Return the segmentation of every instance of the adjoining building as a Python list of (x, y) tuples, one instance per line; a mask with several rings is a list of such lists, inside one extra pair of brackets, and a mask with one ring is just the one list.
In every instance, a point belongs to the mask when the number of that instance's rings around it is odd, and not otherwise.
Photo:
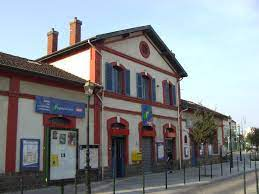
[[(184, 160), (191, 162), (190, 163), (190, 164), (195, 165), (197, 164), (197, 160), (202, 156), (200, 155), (204, 155), (203, 150), (209, 155), (212, 156), (218, 156), (222, 153), (223, 154), (225, 153), (225, 149), (224, 147), (226, 134), (226, 129), (229, 125), (229, 116), (227, 116), (223, 114), (196, 103), (190, 101), (184, 100), (182, 100), (182, 104), (183, 116), (182, 118), (186, 121), (183, 121), (183, 129), (182, 127), (183, 135), (182, 137), (183, 141), (183, 148), (184, 156), (183, 154)], [(216, 125), (219, 126), (215, 129), (211, 129), (215, 131), (215, 136), (214, 140), (212, 144), (196, 146), (195, 145), (190, 138), (189, 134), (193, 127), (193, 125), (195, 121), (195, 114), (194, 116), (196, 110), (199, 110), (212, 113), (214, 117)], [(202, 146), (204, 146), (204, 150), (203, 148)]]
[[(99, 96), (95, 95), (92, 99), (90, 105), (90, 143), (98, 148), (94, 164), (98, 175), (110, 176), (114, 160), (116, 163), (117, 176), (121, 177), (133, 174), (139, 173), (141, 158), (147, 172), (161, 170), (165, 155), (165, 143), (176, 165), (184, 158), (181, 147), (181, 133), (182, 119), (180, 113), (180, 81), (188, 75), (175, 57), (151, 26), (144, 26), (98, 35), (81, 42), (81, 22), (76, 17), (70, 24), (70, 46), (58, 51), (58, 32), (53, 29), (48, 34), (48, 54), (35, 61), (0, 53), (1, 80), (0, 88), (1, 124), (0, 173), (6, 173), (21, 172), (23, 159), (21, 150), (27, 153), (27, 161), (34, 161), (39, 159), (35, 166), (26, 165), (45, 173), (53, 179), (64, 178), (69, 178), (74, 171), (68, 169), (68, 165), (74, 170), (80, 168), (84, 160), (81, 149), (86, 143), (86, 98), (83, 87), (86, 80), (90, 80), (93, 82), (104, 86), (104, 92)], [(39, 150), (38, 156), (35, 150)], [(59, 177), (54, 176), (59, 173)]]

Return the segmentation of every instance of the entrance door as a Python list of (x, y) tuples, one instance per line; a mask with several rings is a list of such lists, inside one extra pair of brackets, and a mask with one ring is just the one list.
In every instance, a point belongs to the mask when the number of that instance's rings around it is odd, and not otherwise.
[(49, 142), (50, 140), (49, 161), (49, 179), (52, 180), (57, 180), (74, 178), (76, 173), (77, 153), (77, 131), (73, 130), (68, 130), (50, 129), (50, 136)]
[(142, 157), (144, 167), (144, 171), (147, 172), (151, 172), (152, 170), (152, 149), (153, 151), (152, 146), (152, 138), (147, 137), (143, 137), (142, 140), (142, 155), (143, 159)]
[(115, 162), (116, 164), (116, 173), (117, 177), (124, 177), (125, 175), (125, 142), (125, 138), (123, 137), (113, 137), (112, 142), (112, 159), (113, 163), (112, 168), (114, 165)]
[(196, 145), (192, 144), (192, 166), (196, 166), (196, 162), (197, 164), (196, 159), (196, 153), (195, 146)]

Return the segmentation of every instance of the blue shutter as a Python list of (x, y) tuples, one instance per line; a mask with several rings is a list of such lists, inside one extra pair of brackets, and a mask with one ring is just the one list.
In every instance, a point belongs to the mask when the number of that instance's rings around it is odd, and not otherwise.
[(173, 100), (172, 98), (173, 105), (176, 105), (176, 89), (175, 85), (172, 85), (172, 96)]
[(156, 99), (156, 82), (154, 77), (152, 80), (152, 101), (154, 101), (155, 103)]
[(113, 68), (112, 64), (108, 63), (106, 63), (105, 66), (105, 82), (106, 90), (113, 91)]
[(125, 75), (124, 77), (125, 81), (124, 80), (125, 84), (125, 94), (128, 96), (130, 96), (130, 70), (126, 69), (125, 72), (124, 76)]
[(166, 104), (168, 104), (169, 106), (170, 102), (170, 98), (169, 89), (169, 85), (167, 81), (165, 84), (165, 95), (166, 101), (165, 99)]
[(136, 74), (136, 78), (137, 92), (137, 97), (139, 98), (143, 98), (142, 85), (143, 80), (142, 79), (142, 75), (139, 73)]

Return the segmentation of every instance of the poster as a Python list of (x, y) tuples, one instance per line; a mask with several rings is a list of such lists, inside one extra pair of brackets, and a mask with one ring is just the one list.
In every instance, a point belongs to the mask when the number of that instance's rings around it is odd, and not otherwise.
[(141, 107), (142, 116), (142, 120), (143, 126), (152, 126), (153, 124), (153, 119), (152, 110), (152, 106), (142, 104)]
[(40, 140), (38, 139), (21, 139), (20, 154), (20, 164), (21, 170), (39, 170), (39, 164)]
[[(90, 165), (92, 169), (97, 169), (99, 167), (98, 164), (99, 160), (98, 162), (98, 147), (100, 146), (96, 145), (89, 145), (90, 148), (89, 149)], [(80, 153), (79, 152), (80, 157), (79, 164), (80, 169), (84, 169), (86, 165), (86, 145), (80, 145), (79, 151)]]
[(164, 146), (163, 142), (158, 142), (157, 145), (157, 159), (160, 160), (164, 160), (164, 154), (165, 156), (164, 151)]

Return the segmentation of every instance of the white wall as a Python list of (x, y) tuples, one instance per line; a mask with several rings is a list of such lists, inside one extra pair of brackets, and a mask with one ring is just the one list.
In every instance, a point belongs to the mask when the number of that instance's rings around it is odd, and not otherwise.
[(8, 97), (4, 96), (0, 96), (0, 173), (4, 173), (5, 171), (5, 160), (6, 148), (6, 144), (7, 126), (7, 122), (8, 104)]
[[(125, 54), (133, 57), (151, 64), (155, 66), (157, 66), (165, 70), (172, 72), (172, 70), (166, 62), (161, 56), (155, 48), (146, 37), (142, 35), (134, 38), (127, 39), (125, 40), (112, 43), (106, 44), (106, 46), (123, 53)], [(150, 55), (148, 58), (144, 58), (141, 54), (139, 48), (139, 44), (141, 41), (145, 41), (149, 46), (150, 50)]]
[(0, 91), (5, 91), (9, 90), (9, 85), (10, 79), (6, 77), (1, 77), (0, 75)]
[(50, 63), (57, 67), (73, 74), (84, 79), (89, 80), (90, 78), (90, 49), (87, 50), (65, 58), (52, 63)]
[[(157, 102), (159, 102), (163, 103), (163, 92), (162, 81), (165, 80), (171, 81), (176, 87), (176, 91), (178, 91), (178, 89), (177, 79), (173, 77), (155, 70), (136, 63), (126, 59), (109, 53), (104, 51), (102, 51), (103, 58), (103, 62), (102, 69), (103, 69), (102, 74), (102, 82), (104, 87), (105, 85), (105, 63), (108, 62), (113, 62), (117, 61), (125, 66), (125, 68), (129, 69), (130, 71), (130, 76), (131, 96), (136, 97), (137, 97), (136, 78), (136, 73), (145, 72), (145, 71), (149, 73), (150, 75), (156, 79), (156, 85), (158, 85), (158, 87), (156, 87), (156, 98)], [(178, 103), (178, 92), (177, 93), (177, 105)], [(160, 67), (160, 64), (156, 65)]]
[(44, 169), (43, 168), (43, 140), (44, 134), (43, 119), (43, 115), (35, 112), (35, 104), (34, 100), (28, 99), (24, 99), (20, 98), (18, 104), (18, 114), (17, 131), (16, 152), (16, 171), (19, 171), (20, 167), (20, 140), (21, 138), (25, 138), (40, 139), (40, 148), (41, 146), (40, 153), (40, 170)]
[[(45, 96), (68, 100), (87, 103), (85, 102), (87, 102), (86, 97), (86, 96), (83, 92), (79, 92), (61, 88), (49, 86), (41, 84), (33, 83), (34, 82), (21, 81), (20, 84), (20, 92), (34, 95)], [(91, 98), (92, 100), (94, 99), (92, 98)]]

